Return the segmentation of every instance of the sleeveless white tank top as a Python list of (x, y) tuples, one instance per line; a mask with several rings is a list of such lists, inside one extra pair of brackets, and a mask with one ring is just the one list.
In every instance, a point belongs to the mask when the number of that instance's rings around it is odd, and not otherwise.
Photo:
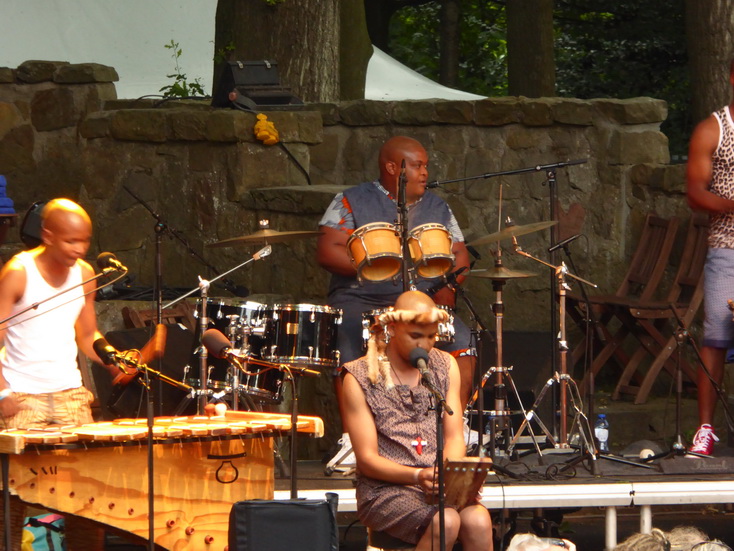
[[(83, 288), (77, 287), (23, 314), (9, 323), (5, 338), (5, 346), (0, 357), (3, 365), (3, 374), (12, 391), (36, 394), (55, 392), (82, 386), (81, 374), (78, 368), (74, 326), (84, 304)], [(28, 252), (21, 252), (14, 257), (25, 267), (26, 279), (25, 291), (20, 301), (14, 305), (12, 315), (30, 306), (81, 283), (82, 279), (81, 265), (79, 261), (70, 269), (67, 279), (60, 287), (52, 287), (41, 275), (36, 265), (34, 256)]]

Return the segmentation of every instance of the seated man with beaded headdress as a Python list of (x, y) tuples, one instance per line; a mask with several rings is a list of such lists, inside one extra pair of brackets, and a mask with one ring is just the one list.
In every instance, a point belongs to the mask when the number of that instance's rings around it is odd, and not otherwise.
[[(357, 462), (357, 491), (358, 515), (366, 526), (417, 545), (416, 550), (438, 549), (440, 543), (437, 505), (430, 504), (426, 498), (436, 494), (438, 485), (435, 467), (437, 446), (435, 417), (432, 413), (433, 395), (421, 382), (421, 375), (411, 362), (411, 352), (418, 347), (428, 352), (428, 367), (435, 385), (455, 412), (461, 411), (459, 394), (460, 378), (456, 360), (449, 354), (434, 348), (438, 322), (446, 322), (447, 312), (437, 308), (430, 296), (418, 291), (408, 291), (399, 296), (393, 310), (381, 314), (377, 329), (372, 331), (366, 356), (345, 365), (344, 384), (345, 425), (350, 435)], [(492, 550), (492, 527), (489, 512), (478, 502), (458, 511), (447, 506), (445, 513), (446, 548), (450, 549), (458, 538), (466, 551)], [(461, 415), (444, 414), (444, 458), (461, 459), (465, 454)]]

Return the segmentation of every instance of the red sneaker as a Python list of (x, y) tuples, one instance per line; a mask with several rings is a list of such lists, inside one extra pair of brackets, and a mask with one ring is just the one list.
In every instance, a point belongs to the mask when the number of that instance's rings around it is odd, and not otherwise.
[(697, 431), (693, 439), (693, 443), (689, 450), (690, 452), (708, 456), (713, 453), (714, 442), (718, 442), (719, 438), (714, 434), (714, 430), (712, 426), (708, 424), (702, 424)]

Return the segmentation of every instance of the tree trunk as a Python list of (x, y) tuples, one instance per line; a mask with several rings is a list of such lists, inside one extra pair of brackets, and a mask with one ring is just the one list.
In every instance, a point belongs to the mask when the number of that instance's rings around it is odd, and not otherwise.
[(364, 99), (365, 81), (368, 63), (373, 51), (367, 30), (364, 0), (341, 0), (340, 9), (341, 32), (340, 45), (340, 100)]
[(230, 41), (234, 48), (229, 57), (240, 61), (267, 60), (277, 62), (282, 86), (290, 86), (294, 95), (307, 102), (331, 102), (339, 100), (340, 89), (339, 36), (340, 29), (339, 0), (288, 0), (271, 6), (260, 0), (218, 0), (215, 37), (215, 52), (220, 52)]
[(458, 75), (460, 40), (460, 24), (461, 16), (459, 0), (442, 0), (441, 13), (440, 40), (440, 65), (439, 82), (444, 85), (454, 88), (458, 86)]
[(530, 97), (555, 96), (555, 68), (553, 48), (553, 0), (511, 0), (506, 3), (508, 63), (508, 90), (510, 95), (522, 95)]
[(734, 6), (730, 0), (686, 0), (686, 33), (692, 93), (692, 123), (696, 124), (711, 113), (731, 101), (731, 85), (729, 81), (730, 63), (734, 54)]

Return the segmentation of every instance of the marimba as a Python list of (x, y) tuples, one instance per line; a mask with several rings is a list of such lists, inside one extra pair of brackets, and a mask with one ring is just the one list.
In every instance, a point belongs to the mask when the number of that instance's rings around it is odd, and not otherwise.
[[(249, 499), (272, 499), (274, 492), (273, 436), (287, 433), (291, 428), (290, 415), (258, 412), (228, 411), (225, 416), (213, 418), (193, 416), (174, 418), (155, 418), (153, 426), (154, 528), (155, 543), (166, 549), (181, 551), (224, 551), (227, 541), (229, 513), (234, 502)], [(93, 520), (147, 539), (149, 534), (148, 509), (148, 428), (146, 419), (122, 419), (74, 427), (0, 431), (0, 453), (9, 454), (9, 490), (25, 502)], [(297, 431), (323, 437), (323, 422), (319, 417), (298, 416)]]

